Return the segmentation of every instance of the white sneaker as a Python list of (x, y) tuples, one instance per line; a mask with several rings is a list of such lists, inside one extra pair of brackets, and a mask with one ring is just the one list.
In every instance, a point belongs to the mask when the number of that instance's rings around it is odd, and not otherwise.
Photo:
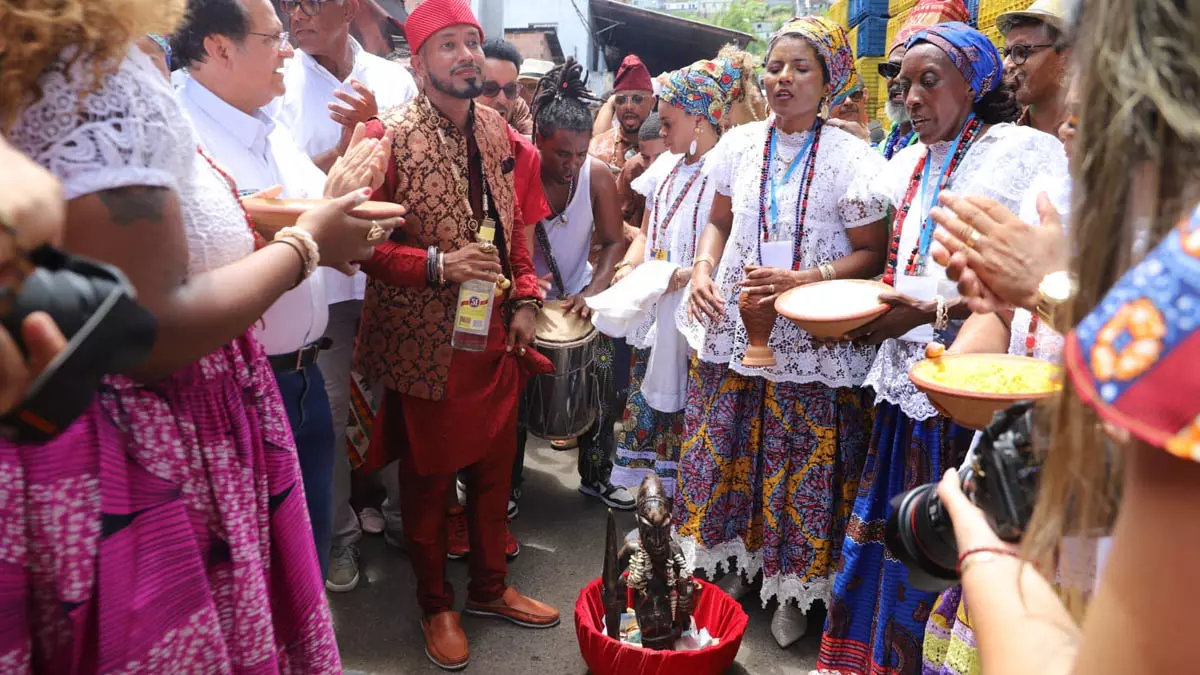
[(624, 487), (616, 486), (607, 481), (592, 483), (582, 483), (578, 489), (580, 493), (597, 498), (611, 508), (628, 511), (634, 509), (636, 501), (632, 493)]
[(370, 534), (379, 534), (383, 532), (385, 527), (385, 521), (381, 512), (377, 509), (373, 507), (367, 507), (358, 513), (361, 526), (363, 531)]
[(746, 595), (750, 589), (750, 584), (745, 581), (741, 573), (737, 571), (733, 571), (726, 574), (716, 585), (734, 600), (740, 602)]
[(357, 546), (336, 546), (331, 549), (330, 567), (325, 582), (326, 589), (333, 592), (343, 593), (353, 591), (359, 582), (360, 576), (358, 561), (358, 554)]
[(771, 631), (780, 647), (786, 649), (803, 637), (807, 631), (807, 616), (797, 605), (791, 602), (784, 602), (779, 605), (773, 616), (771, 623)]

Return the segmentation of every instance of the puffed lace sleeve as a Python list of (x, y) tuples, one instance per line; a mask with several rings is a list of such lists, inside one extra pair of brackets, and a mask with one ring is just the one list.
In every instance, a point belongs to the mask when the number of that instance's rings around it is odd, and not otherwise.
[(874, 184), (887, 165), (886, 160), (866, 143), (856, 140), (848, 145), (844, 160), (851, 169), (854, 177), (851, 181), (849, 187), (838, 201), (838, 211), (845, 228), (850, 229), (861, 227), (879, 221), (887, 216), (890, 205), (888, 197), (874, 189)]
[(1051, 186), (1063, 185), (1068, 173), (1068, 163), (1062, 143), (1055, 137), (1031, 128), (1012, 125), (997, 125), (981, 141), (990, 144), (989, 151), (980, 156), (981, 170), (971, 173), (969, 184), (963, 187), (955, 186), (955, 190), (964, 194), (977, 194), (995, 199), (1014, 213), (1020, 213), (1026, 196)]
[(141, 51), (131, 46), (124, 60), (95, 81), (93, 63), (82, 59), (68, 68), (61, 62), (47, 69), (39, 81), (43, 95), (26, 108), (8, 135), (12, 144), (60, 179), (67, 200), (105, 190), (137, 185), (179, 189), (180, 178), (192, 170), (196, 144), (189, 122), (176, 101), (168, 82)]
[(631, 188), (636, 192), (646, 198), (651, 198), (658, 187), (680, 159), (680, 155), (664, 152), (638, 177), (631, 182)]
[(719, 193), (726, 196), (732, 196), (739, 168), (742, 163), (743, 155), (755, 132), (759, 130), (764, 123), (753, 123), (739, 126), (725, 132), (715, 147), (706, 154), (704, 162), (704, 174), (714, 185)]

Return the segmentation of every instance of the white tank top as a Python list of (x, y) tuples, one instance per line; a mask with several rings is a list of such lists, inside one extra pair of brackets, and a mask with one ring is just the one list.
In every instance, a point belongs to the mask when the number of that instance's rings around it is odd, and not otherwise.
[[(562, 277), (566, 295), (574, 295), (583, 291), (592, 282), (593, 268), (588, 261), (594, 227), (594, 219), (590, 189), (592, 162), (590, 156), (581, 169), (573, 195), (563, 214), (541, 221), (549, 240), (552, 253)], [(540, 243), (535, 236), (534, 262), (538, 277), (544, 277), (551, 272)], [(548, 299), (558, 298), (558, 289), (552, 285)]]

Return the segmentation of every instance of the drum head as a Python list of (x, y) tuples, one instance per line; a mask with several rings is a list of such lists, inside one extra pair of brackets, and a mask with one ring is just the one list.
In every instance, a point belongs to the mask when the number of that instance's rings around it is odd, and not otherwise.
[(536, 329), (536, 337), (539, 342), (552, 343), (568, 343), (575, 342), (587, 337), (596, 331), (590, 321), (581, 318), (576, 314), (567, 314), (562, 310), (563, 301), (548, 302), (538, 315)]

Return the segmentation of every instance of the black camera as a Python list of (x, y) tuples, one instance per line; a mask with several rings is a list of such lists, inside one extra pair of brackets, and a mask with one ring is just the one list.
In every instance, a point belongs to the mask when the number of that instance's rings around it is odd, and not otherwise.
[[(960, 473), (964, 492), (985, 514), (994, 531), (1003, 541), (1020, 542), (1034, 508), (1040, 467), (1034, 454), (1035, 436), (1034, 403), (1024, 402), (996, 414), (991, 424), (984, 430), (979, 444)], [(886, 524), (885, 539), (889, 552), (908, 567), (910, 584), (921, 590), (939, 592), (957, 584), (958, 553), (952, 523), (937, 495), (937, 483), (930, 483), (897, 496), (891, 502), (893, 510)]]
[(79, 417), (91, 402), (105, 375), (127, 371), (142, 363), (149, 355), (156, 337), (157, 325), (154, 316), (135, 301), (135, 291), (121, 272), (112, 266), (70, 255), (47, 245), (28, 253), (28, 258), (34, 269), (21, 286), (11, 310), (0, 318), (0, 322), (24, 353), (29, 353), (21, 338), (21, 325), (31, 313), (41, 311), (49, 314), (68, 341), (67, 346), (30, 384), (22, 402), (0, 418), (0, 433), (11, 440), (21, 442), (42, 442), (52, 439)]

